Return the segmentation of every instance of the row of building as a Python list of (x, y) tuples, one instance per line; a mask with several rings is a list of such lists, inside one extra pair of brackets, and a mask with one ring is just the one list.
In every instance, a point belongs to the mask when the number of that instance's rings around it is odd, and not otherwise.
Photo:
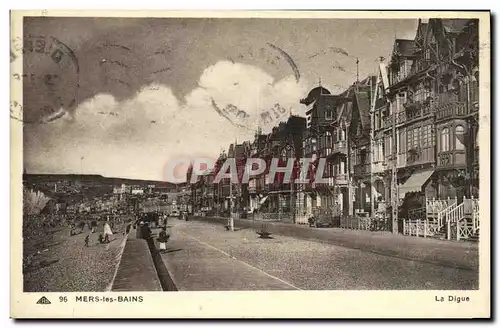
[(329, 183), (315, 185), (269, 183), (266, 172), (250, 180), (248, 184), (231, 185), (226, 181), (213, 185), (214, 174), (209, 172), (196, 183), (191, 185), (191, 199), (194, 210), (224, 214), (231, 208), (240, 213), (253, 213), (257, 211), (264, 216), (303, 223), (317, 208), (333, 212), (340, 216), (373, 216), (381, 208), (393, 208), (392, 214), (406, 217), (408, 209), (424, 207), (426, 198), (478, 198), (479, 178), (478, 117), (479, 107), (479, 47), (478, 20), (460, 19), (431, 19), (426, 22), (419, 21), (414, 40), (396, 39), (391, 56), (387, 59), (381, 58), (377, 74), (355, 82), (341, 94), (333, 94), (321, 85), (311, 90), (301, 102), (306, 108), (306, 117), (290, 116), (286, 122), (282, 122), (268, 134), (257, 132), (253, 141), (231, 144), (227, 152), (220, 155), (219, 162), (230, 156), (242, 161), (247, 157), (271, 158), (326, 159), (325, 177)]

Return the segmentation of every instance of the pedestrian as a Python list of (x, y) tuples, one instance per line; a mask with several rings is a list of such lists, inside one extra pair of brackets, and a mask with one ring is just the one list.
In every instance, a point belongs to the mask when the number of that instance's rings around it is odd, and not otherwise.
[(85, 226), (86, 225), (84, 221), (82, 221), (79, 223), (80, 232), (81, 234), (84, 230)]
[(167, 242), (170, 237), (166, 230), (166, 227), (163, 227), (162, 230), (159, 235), (158, 240), (158, 241), (160, 245), (160, 252), (164, 253), (166, 250), (167, 245), (166, 247)]
[(99, 243), (102, 244), (104, 243), (104, 238), (103, 233), (100, 233), (98, 239)]
[(85, 238), (85, 247), (89, 247), (90, 238), (90, 234), (88, 234)]

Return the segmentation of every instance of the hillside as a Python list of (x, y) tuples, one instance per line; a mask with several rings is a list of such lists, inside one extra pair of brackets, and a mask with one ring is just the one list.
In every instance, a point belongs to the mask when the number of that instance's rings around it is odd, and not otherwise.
[(85, 184), (99, 185), (114, 186), (118, 186), (122, 184), (142, 186), (155, 185), (155, 187), (171, 188), (173, 192), (185, 184), (174, 184), (162, 181), (144, 180), (110, 177), (105, 177), (101, 175), (89, 175), (67, 174), (23, 174), (23, 180), (29, 183), (47, 183), (64, 181), (77, 182)]

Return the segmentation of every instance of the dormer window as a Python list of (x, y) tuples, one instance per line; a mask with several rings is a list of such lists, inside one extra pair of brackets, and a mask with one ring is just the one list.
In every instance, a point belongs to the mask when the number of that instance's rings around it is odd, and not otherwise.
[(333, 118), (333, 112), (331, 108), (327, 108), (325, 112), (325, 120), (332, 120)]
[(378, 99), (382, 99), (383, 97), (383, 89), (381, 85), (379, 85), (378, 90)]

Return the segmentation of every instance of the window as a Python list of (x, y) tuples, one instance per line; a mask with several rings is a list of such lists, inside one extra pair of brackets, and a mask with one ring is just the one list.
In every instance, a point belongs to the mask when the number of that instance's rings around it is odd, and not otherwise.
[(413, 129), (409, 128), (407, 132), (407, 149), (411, 149), (413, 144)]
[(331, 147), (332, 145), (332, 136), (331, 132), (327, 131), (326, 134), (326, 147)]
[(444, 128), (441, 130), (441, 134), (440, 151), (443, 152), (449, 151), (450, 137), (450, 129), (448, 128)]
[(407, 136), (407, 150), (408, 150), (421, 147), (420, 146), (421, 136), (420, 131), (421, 133), (421, 129), (420, 127), (416, 127), (412, 129), (408, 129)]
[(465, 130), (463, 126), (462, 125), (458, 125), (455, 129), (455, 150), (465, 150), (465, 143), (464, 145), (465, 137)]
[(358, 164), (366, 164), (367, 162), (367, 154), (366, 149), (362, 149), (364, 150), (360, 150), (359, 155), (359, 160)]
[(392, 152), (392, 136), (390, 135), (386, 135), (385, 140), (385, 156), (387, 157), (391, 156)]
[(342, 159), (340, 162), (340, 167), (339, 174), (345, 174), (345, 163)]
[(331, 108), (327, 108), (325, 111), (325, 119), (328, 120), (332, 120), (333, 118), (333, 110), (332, 112)]
[(382, 140), (378, 143), (378, 148), (376, 153), (377, 158), (376, 162), (384, 161), (384, 148)]
[(345, 139), (345, 133), (344, 129), (341, 128), (339, 131), (339, 141), (344, 141)]
[(405, 132), (404, 130), (400, 130), (398, 136), (398, 153), (405, 153), (406, 151), (406, 143)]
[(412, 148), (419, 148), (420, 144), (420, 127), (415, 127), (413, 133), (413, 143)]
[(427, 148), (432, 147), (434, 143), (433, 140), (432, 129), (432, 125), (429, 124), (422, 127), (421, 141), (422, 147), (423, 148)]

